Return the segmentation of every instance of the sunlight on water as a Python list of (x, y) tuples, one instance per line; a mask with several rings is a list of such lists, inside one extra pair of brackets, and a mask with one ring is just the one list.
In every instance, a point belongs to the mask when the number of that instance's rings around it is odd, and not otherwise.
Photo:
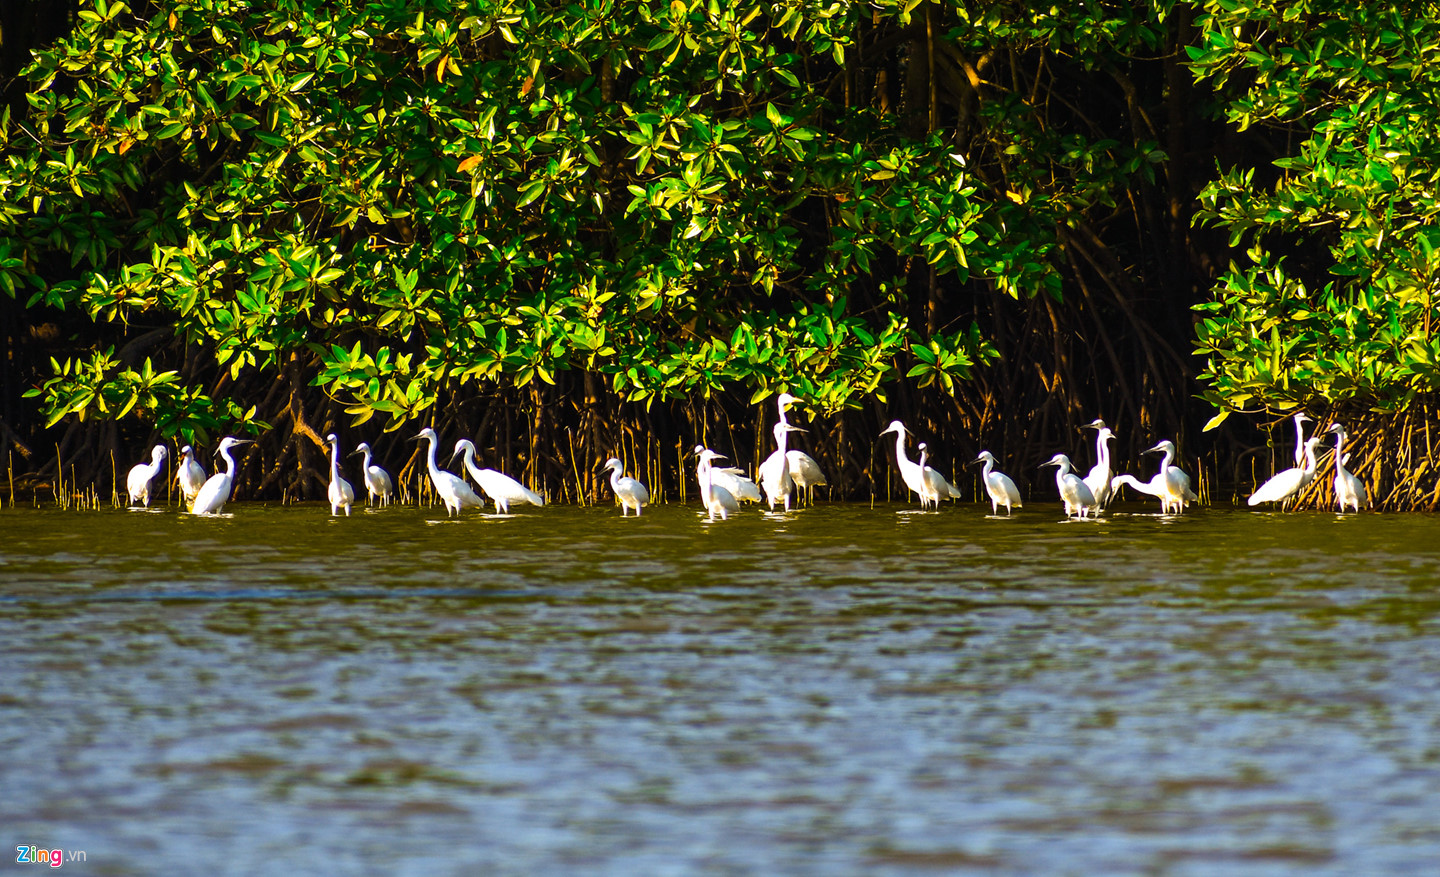
[(399, 507), (332, 520), (324, 507), (234, 506), (223, 520), (153, 513), (0, 511), (1, 814), (8, 841), (84, 850), (96, 873), (261, 873), (298, 854), (322, 872), (661, 873), (911, 873), (1418, 874), (1440, 862), (1440, 524), (1434, 517), (1206, 511), (1165, 519), (1136, 504), (1099, 521), (1066, 523), (1039, 502), (1006, 521), (972, 505), (923, 514), (903, 505), (837, 505), (707, 523), (695, 507), (661, 506), (624, 520), (616, 509), (549, 507), (496, 518)]

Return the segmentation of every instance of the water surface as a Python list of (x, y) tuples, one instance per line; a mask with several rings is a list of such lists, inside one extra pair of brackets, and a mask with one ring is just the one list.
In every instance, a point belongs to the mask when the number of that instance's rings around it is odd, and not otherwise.
[(903, 505), (838, 505), (707, 523), (694, 507), (658, 506), (636, 520), (607, 508), (548, 507), (501, 518), (403, 507), (331, 520), (327, 507), (235, 505), (228, 519), (198, 519), (168, 511), (0, 511), (0, 841), (87, 852), (71, 869), (110, 874), (305, 872), (315, 873), (888, 874), (1416, 874), (1440, 860), (1440, 519), (1422, 515), (1268, 514), (1215, 509), (1164, 519), (1137, 504), (1098, 522), (1060, 522), (1057, 506), (1035, 505), (1004, 521), (968, 504), (925, 514)]

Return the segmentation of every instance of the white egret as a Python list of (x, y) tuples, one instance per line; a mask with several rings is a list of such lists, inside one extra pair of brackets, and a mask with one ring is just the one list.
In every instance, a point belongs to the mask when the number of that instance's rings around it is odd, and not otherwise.
[(1159, 473), (1164, 476), (1163, 485), (1165, 493), (1162, 499), (1162, 511), (1167, 514), (1181, 514), (1187, 503), (1199, 499), (1192, 489), (1190, 477), (1178, 467), (1171, 464), (1178, 454), (1175, 444), (1168, 440), (1163, 440), (1142, 453), (1159, 453), (1163, 455)]
[(797, 488), (805, 493), (807, 502), (813, 504), (814, 487), (828, 484), (826, 477), (816, 461), (807, 454), (798, 450), (792, 449), (787, 451), (787, 459), (791, 477)]
[(217, 446), (216, 455), (224, 458), (227, 469), (223, 472), (218, 471), (209, 478), (200, 489), (191, 505), (190, 511), (194, 514), (219, 514), (229, 499), (232, 489), (235, 471), (235, 463), (230, 453), (230, 449), (242, 444), (251, 443), (251, 440), (238, 439), (226, 435)]
[(1303, 444), (1304, 462), (1303, 466), (1287, 469), (1276, 474), (1269, 479), (1247, 499), (1247, 504), (1253, 506), (1270, 502), (1280, 502), (1283, 510), (1290, 501), (1313, 480), (1316, 470), (1315, 448), (1323, 439), (1319, 436), (1313, 436)]
[(622, 507), (622, 516), (628, 515), (628, 508), (634, 508), (638, 517), (643, 507), (649, 503), (649, 494), (644, 484), (633, 478), (624, 475), (624, 464), (617, 458), (611, 457), (603, 467), (610, 473), (610, 484), (617, 500)]
[[(824, 474), (818, 464), (812, 457), (800, 450), (790, 449), (786, 453), (791, 479), (799, 490), (805, 493), (807, 501), (813, 504), (813, 488), (828, 483)], [(787, 409), (798, 400), (788, 393), (781, 393), (777, 400), (780, 421), (788, 423)]]
[(989, 450), (982, 450), (973, 463), (983, 463), (982, 478), (988, 495), (992, 503), (992, 515), (998, 514), (998, 506), (1003, 503), (1007, 508), (1007, 515), (1011, 514), (1014, 508), (1023, 507), (1019, 493), (1013, 481), (1003, 473), (993, 470), (997, 460)]
[(762, 501), (761, 489), (755, 481), (746, 475), (745, 471), (738, 467), (713, 467), (711, 477), (715, 484), (726, 489), (739, 501), (758, 503)]
[(510, 503), (523, 504), (527, 503), (537, 506), (543, 506), (545, 502), (544, 498), (514, 479), (494, 469), (482, 469), (477, 467), (474, 462), (476, 451), (472, 442), (467, 439), (462, 439), (457, 442), (452, 458), (463, 455), (465, 468), (481, 489), (495, 503), (497, 512), (507, 515)]
[(331, 454), (330, 477), (327, 494), (332, 511), (332, 517), (338, 515), (341, 508), (345, 510), (345, 515), (349, 517), (354, 498), (354, 491), (352, 486), (340, 473), (338, 437), (332, 433), (326, 436), (326, 440), (330, 447)]
[(918, 464), (921, 470), (927, 489), (928, 497), (937, 509), (941, 500), (946, 499), (957, 499), (961, 496), (960, 491), (939, 472), (926, 464), (928, 453), (928, 445), (924, 441), (917, 445), (920, 455)]
[[(738, 501), (761, 502), (762, 498), (760, 487), (755, 481), (746, 476), (744, 470), (737, 467), (711, 467), (711, 477), (716, 486), (723, 488)], [(700, 445), (696, 445), (693, 452), (697, 457), (705, 449)], [(722, 455), (717, 455), (717, 459), (724, 459)]]
[(1114, 437), (1114, 433), (1104, 424), (1103, 420), (1097, 418), (1093, 423), (1082, 425), (1082, 429), (1092, 428), (1097, 430), (1096, 443), (1096, 454), (1097, 462), (1083, 479), (1092, 492), (1100, 508), (1106, 507), (1113, 497), (1112, 478), (1114, 474), (1111, 464), (1111, 459), (1108, 441)]
[(393, 494), (393, 483), (389, 474), (380, 466), (372, 464), (372, 452), (368, 443), (361, 442), (352, 454), (363, 454), (362, 469), (364, 482), (366, 486), (369, 501), (373, 503), (377, 502), (381, 505), (388, 505)]
[(1343, 453), (1343, 447), (1348, 438), (1348, 434), (1339, 422), (1331, 425), (1327, 431), (1336, 434), (1334, 491), (1339, 509), (1342, 513), (1349, 504), (1357, 514), (1361, 505), (1369, 506), (1367, 489), (1359, 477), (1345, 468), (1350, 455)]
[(411, 440), (427, 439), (429, 443), (427, 458), (427, 468), (433, 487), (444, 503), (447, 509), (447, 516), (460, 513), (462, 509), (470, 507), (483, 508), (484, 502), (462, 478), (444, 470), (439, 469), (436, 460), (436, 448), (439, 439), (432, 428), (426, 427)]
[(1041, 468), (1052, 465), (1057, 466), (1056, 481), (1067, 516), (1075, 515), (1084, 518), (1096, 507), (1096, 500), (1091, 490), (1080, 477), (1071, 472), (1072, 464), (1067, 455), (1059, 453), (1045, 463), (1041, 464)]
[(182, 491), (182, 495), (187, 503), (192, 503), (207, 479), (204, 469), (194, 458), (194, 453), (191, 445), (185, 445), (181, 450), (182, 457), (178, 465), (176, 477)]
[(772, 430), (778, 447), (761, 465), (758, 471), (759, 483), (763, 487), (769, 507), (773, 511), (776, 501), (781, 501), (785, 511), (789, 511), (793, 481), (787, 456), (787, 436), (789, 432), (802, 432), (806, 431), (783, 420), (776, 423)]
[(896, 461), (903, 480), (907, 487), (920, 497), (922, 508), (928, 507), (928, 487), (921, 468), (916, 462), (910, 460), (905, 453), (905, 437), (907, 430), (901, 421), (895, 419), (879, 436), (883, 436), (892, 432), (896, 434)]
[(148, 508), (150, 500), (150, 482), (161, 469), (167, 456), (166, 446), (157, 444), (152, 450), (151, 462), (147, 464), (138, 464), (131, 468), (127, 476), (127, 487), (130, 503), (140, 501)]
[(1294, 463), (1297, 468), (1302, 467), (1304, 460), (1304, 445), (1305, 439), (1304, 430), (1302, 424), (1305, 422), (1313, 422), (1303, 410), (1295, 414), (1293, 418), (1297, 435), (1296, 444), (1294, 451)]
[(1140, 492), (1160, 499), (1162, 503), (1162, 513), (1169, 514), (1169, 500), (1165, 483), (1165, 475), (1163, 471), (1158, 473), (1147, 482), (1142, 482), (1133, 476), (1128, 474), (1116, 475), (1111, 482), (1112, 496), (1118, 493), (1121, 487), (1127, 485)]
[(714, 482), (712, 460), (725, 458), (707, 448), (699, 447), (696, 453), (699, 458), (696, 474), (701, 490), (701, 497), (709, 516), (709, 520), (713, 522), (717, 513), (722, 520), (728, 519), (728, 514), (739, 511), (739, 503), (733, 494), (724, 487)]

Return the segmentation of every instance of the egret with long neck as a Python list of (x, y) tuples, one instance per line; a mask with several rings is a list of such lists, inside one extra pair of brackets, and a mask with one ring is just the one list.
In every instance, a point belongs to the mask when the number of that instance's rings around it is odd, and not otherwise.
[(187, 503), (192, 503), (207, 479), (204, 469), (195, 459), (193, 450), (190, 445), (185, 445), (181, 450), (182, 457), (177, 467), (176, 478), (180, 486), (182, 495)]
[(1359, 477), (1345, 467), (1349, 457), (1344, 452), (1344, 445), (1348, 440), (1348, 434), (1339, 422), (1331, 425), (1327, 431), (1336, 434), (1334, 492), (1339, 509), (1342, 513), (1348, 504), (1357, 513), (1362, 505), (1369, 506), (1367, 489)]
[[(746, 476), (744, 470), (737, 467), (712, 467), (710, 469), (710, 478), (716, 486), (723, 488), (736, 500), (742, 502), (762, 502), (761, 490), (758, 484)], [(697, 444), (692, 451), (697, 458), (705, 448)], [(714, 459), (725, 459), (722, 455), (717, 454)]]
[(959, 490), (952, 484), (937, 470), (927, 465), (928, 451), (928, 445), (924, 442), (919, 442), (916, 448), (921, 452), (918, 463), (926, 486), (927, 497), (934, 505), (938, 509), (940, 501), (946, 499), (958, 499), (961, 495)]
[(1107, 506), (1113, 496), (1112, 481), (1113, 471), (1108, 443), (1110, 439), (1114, 438), (1114, 434), (1101, 419), (1097, 419), (1081, 428), (1096, 428), (1096, 463), (1083, 479), (1092, 492), (1100, 508)]
[[(804, 493), (806, 501), (813, 504), (813, 491), (816, 486), (828, 484), (827, 479), (817, 462), (809, 455), (797, 449), (788, 449), (785, 455), (792, 480), (799, 491)], [(777, 399), (780, 421), (788, 423), (786, 410), (798, 400), (789, 393), (781, 393)]]
[(411, 440), (428, 440), (427, 469), (432, 485), (446, 507), (448, 516), (459, 514), (463, 508), (483, 508), (483, 501), (463, 479), (438, 467), (436, 456), (438, 437), (432, 428), (426, 427)]
[(476, 450), (472, 442), (467, 439), (462, 439), (457, 442), (452, 458), (463, 455), (465, 469), (480, 487), (482, 491), (494, 501), (498, 514), (508, 514), (510, 503), (544, 506), (544, 498), (512, 478), (494, 469), (480, 468), (474, 462)]
[(218, 471), (209, 478), (201, 488), (191, 506), (191, 513), (196, 514), (219, 514), (229, 500), (232, 490), (235, 472), (235, 462), (230, 452), (232, 448), (252, 441), (227, 436), (223, 438), (217, 448), (216, 454), (226, 462), (225, 472)]
[(1023, 507), (1018, 489), (1012, 480), (1003, 473), (993, 470), (997, 460), (989, 450), (982, 450), (973, 463), (983, 463), (982, 474), (982, 481), (985, 485), (987, 493), (992, 503), (992, 515), (998, 515), (998, 505), (1003, 504), (1007, 507), (1007, 516), (1011, 514), (1013, 508)]
[(1304, 433), (1303, 422), (1313, 422), (1303, 410), (1295, 414), (1293, 418), (1296, 432), (1296, 443), (1293, 456), (1295, 467), (1302, 467), (1304, 460), (1304, 444), (1306, 439)]
[(701, 497), (709, 516), (709, 520), (713, 522), (717, 513), (722, 520), (728, 519), (730, 513), (738, 511), (739, 505), (734, 495), (724, 487), (714, 483), (712, 460), (725, 458), (710, 449), (701, 447), (697, 452), (698, 460), (696, 474), (701, 490)]
[(364, 482), (367, 489), (368, 502), (388, 505), (393, 494), (393, 482), (389, 474), (382, 467), (372, 464), (372, 451), (368, 443), (361, 442), (352, 454), (363, 454), (362, 469)]
[(649, 503), (649, 494), (647, 488), (635, 478), (624, 475), (624, 464), (617, 458), (611, 457), (606, 463), (604, 467), (610, 474), (609, 482), (616, 498), (622, 509), (622, 516), (626, 516), (630, 507), (635, 510), (636, 516), (640, 516), (642, 508)]
[(1067, 517), (1074, 515), (1084, 518), (1096, 507), (1096, 501), (1093, 494), (1082, 478), (1071, 472), (1072, 464), (1067, 455), (1059, 453), (1040, 466), (1057, 466), (1056, 481)]
[(1142, 482), (1130, 474), (1121, 474), (1114, 477), (1111, 483), (1112, 492), (1117, 495), (1121, 487), (1128, 485), (1139, 492), (1158, 498), (1162, 503), (1162, 514), (1169, 514), (1169, 498), (1165, 483), (1165, 473), (1161, 470), (1147, 482)]
[(790, 510), (790, 496), (793, 486), (793, 480), (787, 455), (787, 437), (789, 432), (805, 432), (801, 428), (791, 425), (786, 421), (782, 420), (773, 426), (773, 434), (778, 448), (762, 463), (758, 471), (760, 483), (765, 492), (769, 507), (772, 511), (777, 501), (781, 502), (785, 511)]
[(1323, 440), (1320, 436), (1313, 436), (1303, 444), (1304, 460), (1303, 465), (1281, 471), (1269, 479), (1247, 499), (1247, 504), (1251, 506), (1272, 502), (1280, 502), (1283, 511), (1289, 504), (1314, 478), (1317, 466), (1314, 448)]
[(895, 433), (896, 463), (904, 482), (908, 488), (920, 497), (922, 508), (928, 507), (927, 488), (921, 467), (906, 456), (905, 445), (906, 428), (901, 421), (895, 420), (879, 435), (883, 436), (889, 433)]
[(166, 446), (157, 444), (153, 447), (150, 462), (134, 465), (127, 475), (127, 490), (130, 502), (142, 502), (144, 506), (148, 508), (151, 496), (150, 491), (151, 480), (159, 473), (167, 456)]
[(330, 447), (331, 454), (330, 477), (327, 492), (328, 499), (332, 510), (332, 516), (337, 516), (342, 507), (348, 517), (354, 500), (354, 491), (352, 486), (340, 473), (338, 437), (332, 433), (326, 436), (326, 440)]
[(1162, 499), (1162, 509), (1166, 514), (1183, 512), (1187, 503), (1199, 499), (1191, 487), (1191, 481), (1188, 475), (1171, 462), (1179, 455), (1174, 443), (1168, 440), (1163, 440), (1153, 447), (1148, 449), (1142, 453), (1162, 453), (1162, 460), (1159, 473), (1164, 476), (1163, 484), (1165, 493)]

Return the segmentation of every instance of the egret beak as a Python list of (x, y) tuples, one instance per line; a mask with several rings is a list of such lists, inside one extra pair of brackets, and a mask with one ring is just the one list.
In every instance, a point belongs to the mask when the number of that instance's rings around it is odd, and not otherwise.
[[(254, 440), (238, 439), (232, 439), (232, 445), (238, 445), (254, 443)], [(222, 449), (218, 447), (216, 451), (211, 458), (218, 457)]]

